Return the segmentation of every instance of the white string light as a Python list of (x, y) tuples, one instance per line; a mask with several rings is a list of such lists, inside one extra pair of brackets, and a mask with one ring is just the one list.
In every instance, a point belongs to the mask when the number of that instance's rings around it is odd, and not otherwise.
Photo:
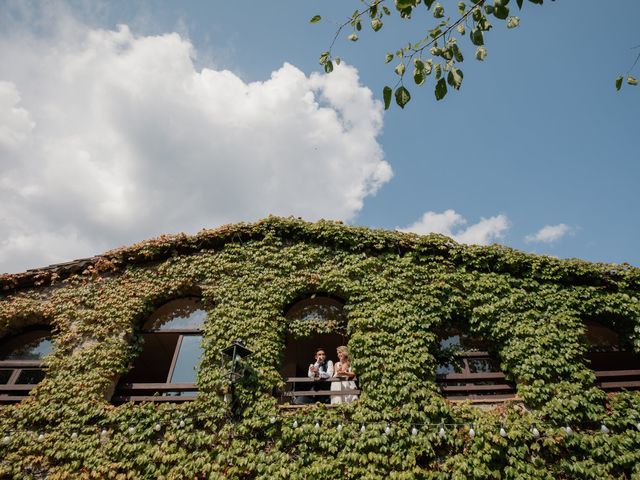
[(128, 433), (130, 434), (134, 434), (136, 430), (134, 426), (129, 426), (128, 429)]
[(446, 435), (446, 431), (444, 427), (445, 426), (441, 426), (438, 433), (439, 438), (444, 438)]
[(297, 420), (294, 420), (293, 425), (292, 423), (292, 428), (296, 429), (298, 427), (298, 423)]
[(72, 431), (71, 438), (72, 440), (76, 440), (78, 437), (78, 433), (74, 431), (73, 433)]
[(573, 435), (573, 431), (570, 426), (568, 426), (568, 425), (564, 427), (564, 430), (567, 435), (569, 437)]
[(507, 433), (503, 426), (501, 426), (499, 432), (500, 436), (504, 438), (505, 437), (507, 436)]
[(38, 437), (37, 438), (37, 439), (39, 442), (43, 442), (45, 438), (44, 434), (42, 433), (40, 433)]
[(320, 429), (320, 423), (318, 422), (315, 423), (315, 428), (316, 430)]
[(389, 424), (387, 422), (386, 428), (385, 426), (384, 433), (385, 435), (389, 435), (391, 432), (391, 428)]
[(365, 424), (362, 424), (360, 430), (361, 433), (364, 433), (366, 430), (366, 428)]
[(8, 445), (10, 443), (11, 439), (12, 438), (8, 435), (5, 435), (2, 439), (2, 444), (4, 445)]
[(412, 427), (411, 431), (411, 435), (413, 436), (417, 436), (418, 432), (418, 430), (415, 426), (413, 427)]
[(610, 429), (603, 423), (602, 422), (600, 429), (601, 433), (605, 434), (609, 434), (610, 433)]
[(274, 424), (276, 421), (276, 417), (272, 416), (271, 416), (269, 420), (271, 424)]
[(178, 425), (180, 428), (184, 428), (186, 424), (185, 424), (184, 420), (181, 419)]
[(471, 439), (472, 437), (472, 440), (475, 436), (475, 431), (473, 427), (473, 425), (469, 430), (469, 435)]
[(160, 423), (156, 423), (154, 427), (154, 429), (157, 433), (158, 432), (160, 431), (162, 427)]
[(534, 438), (538, 438), (540, 437), (540, 433), (538, 429), (534, 426), (532, 429), (532, 434)]
[[(340, 431), (344, 428), (343, 427), (341, 423), (339, 423), (336, 428), (337, 428), (338, 431)], [(318, 429), (319, 428), (319, 424), (315, 424), (318, 425)]]

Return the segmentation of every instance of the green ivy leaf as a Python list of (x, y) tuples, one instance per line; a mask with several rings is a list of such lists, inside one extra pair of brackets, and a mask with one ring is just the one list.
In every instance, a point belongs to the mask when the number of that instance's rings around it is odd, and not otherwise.
[(508, 17), (509, 13), (509, 8), (506, 6), (498, 6), (496, 5), (493, 12), (494, 16), (499, 19), (504, 20)]
[(447, 86), (445, 81), (444, 78), (440, 78), (436, 84), (435, 89), (435, 96), (438, 101), (443, 99), (446, 96), (447, 92)]
[(384, 107), (385, 110), (388, 110), (391, 102), (392, 92), (392, 91), (391, 87), (387, 86), (386, 85), (383, 89), (383, 93)]
[(507, 22), (507, 28), (511, 29), (514, 28), (518, 27), (520, 23), (520, 18), (516, 16), (513, 16), (509, 18)]
[(395, 99), (397, 104), (402, 108), (410, 101), (411, 97), (409, 91), (403, 86), (401, 86), (395, 90)]
[(480, 46), (484, 44), (483, 36), (482, 31), (478, 28), (476, 28), (471, 31), (470, 36), (472, 43), (477, 46)]
[(620, 76), (616, 78), (615, 83), (616, 90), (620, 90), (623, 82), (623, 76)]
[(333, 65), (332, 61), (328, 60), (324, 65), (324, 69), (327, 74), (332, 72), (333, 70)]
[(311, 24), (319, 22), (321, 20), (321, 16), (319, 15), (314, 15), (309, 21)]

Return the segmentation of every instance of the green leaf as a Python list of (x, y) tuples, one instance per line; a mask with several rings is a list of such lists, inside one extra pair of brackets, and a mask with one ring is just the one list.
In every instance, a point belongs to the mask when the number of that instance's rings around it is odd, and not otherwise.
[(389, 86), (385, 86), (383, 89), (383, 93), (384, 107), (385, 110), (388, 110), (389, 107), (391, 102), (392, 90)]
[(410, 8), (415, 6), (415, 0), (395, 0), (395, 4), (397, 9), (400, 10)]
[(404, 74), (406, 67), (404, 63), (401, 63), (397, 65), (394, 70), (397, 74), (401, 76)]
[(391, 15), (391, 13), (389, 9), (385, 6), (383, 6), (383, 11), (387, 16)]
[(425, 68), (425, 66), (424, 62), (420, 59), (415, 58), (413, 62), (415, 67), (415, 68), (421, 70)]
[(438, 101), (442, 99), (446, 96), (447, 92), (447, 86), (445, 81), (444, 78), (440, 78), (436, 84), (435, 89), (435, 96)]
[(426, 9), (430, 9), (432, 5), (435, 1), (436, 0), (424, 0), (425, 6), (428, 8)]
[(433, 8), (433, 16), (436, 18), (443, 18), (445, 14), (445, 12), (444, 8), (440, 3), (436, 3)]
[(627, 78), (627, 83), (632, 86), (637, 86), (638, 84), (638, 80), (634, 77), (630, 75), (628, 75)]
[(413, 72), (413, 78), (416, 85), (421, 85), (423, 84), (425, 80), (425, 76), (423, 70), (415, 68)]
[(448, 84), (457, 90), (459, 90), (463, 79), (463, 72), (459, 69), (452, 67), (448, 74), (447, 79)]
[(487, 49), (483, 46), (479, 46), (476, 50), (475, 56), (477, 60), (482, 61), (487, 57)]
[(465, 29), (465, 25), (461, 23), (456, 26), (456, 30), (457, 30), (459, 34), (464, 35), (466, 30)]
[(389, 63), (390, 62), (393, 60), (394, 56), (392, 53), (387, 53), (385, 59), (385, 63)]
[(321, 20), (321, 16), (319, 15), (314, 15), (310, 20), (309, 22), (313, 24), (319, 22)]
[(327, 51), (322, 53), (321, 54), (319, 58), (319, 62), (322, 66), (323, 65), (328, 61), (330, 56), (330, 52)]
[(615, 83), (616, 90), (620, 90), (622, 85), (623, 80), (623, 76), (620, 76), (616, 78)]
[(378, 31), (382, 28), (383, 24), (383, 22), (378, 18), (376, 18), (371, 21), (371, 26), (373, 30), (377, 32)]
[(332, 61), (328, 60), (324, 65), (324, 69), (327, 74), (332, 72), (333, 70), (333, 65)]
[(401, 86), (395, 90), (395, 99), (397, 104), (402, 108), (410, 101), (411, 97), (409, 91), (403, 86)]
[(458, 11), (460, 15), (463, 15), (465, 13), (466, 9), (466, 5), (464, 2), (460, 1), (459, 3), (458, 1)]
[(494, 9), (493, 13), (495, 17), (503, 20), (507, 18), (509, 14), (509, 8), (506, 6), (498, 6), (496, 5)]
[(472, 43), (477, 46), (480, 46), (484, 44), (483, 35), (481, 30), (477, 28), (476, 28), (471, 31), (470, 36)]
[(513, 16), (509, 18), (507, 22), (507, 28), (509, 28), (509, 29), (518, 27), (520, 23), (520, 18), (516, 16)]
[(359, 37), (358, 36), (356, 33), (350, 33), (352, 34), (348, 35), (347, 39), (353, 42), (357, 41)]

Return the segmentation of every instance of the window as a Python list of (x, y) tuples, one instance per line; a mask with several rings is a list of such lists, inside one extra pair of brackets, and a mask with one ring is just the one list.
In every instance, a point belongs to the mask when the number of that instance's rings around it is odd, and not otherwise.
[(444, 396), (451, 400), (471, 400), (476, 402), (508, 400), (515, 397), (515, 386), (511, 383), (507, 382), (496, 358), (489, 351), (488, 343), (476, 337), (463, 333), (461, 329), (449, 328), (442, 332), (438, 357), (439, 364), (436, 371), (436, 380), (439, 385)]
[(206, 312), (202, 307), (200, 299), (195, 296), (171, 301), (155, 311), (144, 324), (140, 332), (143, 343), (143, 351), (136, 359), (130, 371), (120, 379), (112, 401), (118, 403), (129, 401), (181, 401), (192, 400), (197, 392), (196, 379), (196, 371), (201, 355), (202, 328), (206, 317)]
[(626, 345), (621, 342), (618, 335), (614, 330), (599, 322), (590, 320), (585, 322), (585, 332), (589, 350), (586, 356), (588, 362), (596, 377), (598, 386), (606, 391), (633, 390), (640, 389), (640, 357), (634, 353), (630, 345)]
[(285, 342), (285, 351), (283, 367), (281, 372), (286, 382), (286, 390), (282, 392), (281, 403), (303, 403), (328, 402), (331, 394), (338, 396), (357, 395), (359, 390), (350, 389), (344, 393), (331, 392), (331, 383), (339, 379), (329, 379), (325, 382), (316, 382), (307, 376), (310, 363), (314, 363), (314, 357), (317, 348), (321, 348), (325, 351), (327, 359), (335, 363), (337, 359), (336, 348), (347, 344), (346, 331), (347, 320), (343, 310), (343, 302), (330, 295), (317, 294), (298, 301), (288, 308), (285, 315), (287, 322), (288, 330)]
[(16, 402), (25, 397), (34, 386), (44, 379), (45, 373), (42, 359), (52, 351), (51, 333), (49, 329), (44, 327), (38, 327), (31, 330), (6, 339), (0, 342), (0, 403)]

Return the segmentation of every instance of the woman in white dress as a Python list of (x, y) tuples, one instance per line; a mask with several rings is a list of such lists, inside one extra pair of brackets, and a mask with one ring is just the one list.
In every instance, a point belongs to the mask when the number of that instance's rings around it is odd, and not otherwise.
[[(349, 350), (346, 346), (339, 346), (337, 349), (337, 355), (339, 360), (334, 366), (334, 373), (333, 377), (343, 379), (340, 381), (335, 381), (331, 382), (331, 391), (357, 390), (357, 389), (354, 379), (356, 374), (351, 370)], [(357, 399), (357, 394), (350, 394), (346, 395), (331, 395), (331, 404), (348, 403), (352, 402)]]

